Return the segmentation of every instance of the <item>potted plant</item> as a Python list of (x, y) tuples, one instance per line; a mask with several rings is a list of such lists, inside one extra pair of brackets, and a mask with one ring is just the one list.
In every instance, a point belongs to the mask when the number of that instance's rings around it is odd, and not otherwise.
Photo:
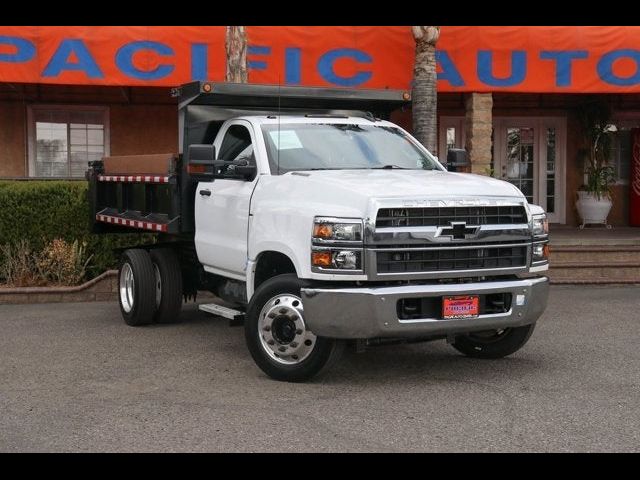
[(612, 207), (612, 186), (615, 182), (614, 168), (609, 164), (609, 158), (611, 142), (611, 134), (617, 131), (616, 126), (610, 123), (610, 109), (606, 103), (597, 102), (584, 105), (580, 111), (586, 148), (581, 150), (584, 160), (585, 184), (579, 189), (576, 207), (582, 220), (581, 229), (587, 224), (603, 224), (608, 228), (612, 227), (606, 222)]

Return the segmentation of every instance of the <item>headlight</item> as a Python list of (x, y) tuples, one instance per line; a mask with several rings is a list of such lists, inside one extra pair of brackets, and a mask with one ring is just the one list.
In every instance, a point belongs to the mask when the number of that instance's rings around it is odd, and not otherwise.
[(532, 262), (544, 262), (549, 260), (549, 247), (548, 243), (544, 242), (545, 243), (534, 243), (533, 246), (532, 257)]
[(545, 215), (538, 215), (533, 217), (533, 236), (541, 236), (548, 235), (549, 231), (548, 225), (548, 221)]
[(363, 226), (361, 220), (349, 219), (342, 219), (326, 217), (315, 217), (312, 238), (314, 243), (332, 243), (355, 242), (361, 243), (363, 238)]
[(312, 266), (315, 271), (326, 271), (331, 270), (350, 271), (354, 273), (358, 273), (362, 272), (362, 251), (358, 250), (331, 248), (313, 248), (311, 256), (311, 260)]
[(316, 217), (314, 221), (312, 235), (311, 265), (313, 271), (325, 273), (347, 273), (356, 274), (363, 273), (363, 221), (359, 219), (324, 217)]

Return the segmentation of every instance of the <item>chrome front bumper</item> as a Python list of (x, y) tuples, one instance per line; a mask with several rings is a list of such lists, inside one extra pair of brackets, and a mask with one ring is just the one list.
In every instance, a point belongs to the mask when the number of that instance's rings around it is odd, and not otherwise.
[[(408, 337), (433, 336), (520, 326), (535, 323), (545, 310), (548, 296), (548, 279), (544, 277), (530, 279), (454, 284), (409, 285), (365, 288), (302, 288), (305, 321), (310, 330), (317, 335), (333, 338), (354, 339), (385, 337)], [(406, 320), (398, 319), (397, 302), (404, 298), (439, 297), (450, 295), (484, 294), (510, 292), (513, 298), (511, 309), (506, 313), (481, 315), (471, 319), (448, 319), (427, 318)], [(518, 295), (521, 301), (516, 301)]]

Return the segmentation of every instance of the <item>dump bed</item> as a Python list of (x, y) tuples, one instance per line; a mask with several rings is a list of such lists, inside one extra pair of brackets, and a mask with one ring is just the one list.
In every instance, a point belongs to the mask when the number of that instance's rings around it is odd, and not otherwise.
[(185, 171), (188, 160), (183, 155), (191, 144), (212, 144), (223, 123), (230, 118), (248, 115), (301, 114), (309, 113), (340, 114), (388, 119), (391, 112), (407, 105), (410, 98), (408, 92), (393, 90), (380, 90), (333, 88), (315, 88), (291, 86), (193, 82), (172, 90), (172, 94), (178, 98), (179, 132), (178, 138), (179, 152), (147, 155), (105, 157), (102, 161), (90, 163), (88, 172), (90, 212), (93, 231), (97, 233), (147, 231), (171, 234), (193, 233), (195, 229), (194, 201), (197, 182)]
[(94, 227), (93, 231), (97, 233), (131, 231), (149, 231), (167, 233), (180, 233), (181, 198), (179, 185), (180, 173), (180, 159), (177, 154), (170, 153), (164, 154), (105, 157), (102, 161), (91, 162), (88, 173), (90, 210)]

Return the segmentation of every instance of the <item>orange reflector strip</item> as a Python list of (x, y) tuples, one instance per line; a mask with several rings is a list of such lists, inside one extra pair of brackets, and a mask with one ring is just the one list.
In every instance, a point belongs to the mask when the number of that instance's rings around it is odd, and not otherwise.
[(323, 251), (321, 252), (312, 252), (312, 265), (314, 266), (327, 267), (332, 265), (332, 257), (331, 252), (327, 251)]
[(204, 165), (200, 165), (188, 164), (187, 169), (189, 174), (198, 174), (198, 173), (202, 174), (206, 173), (206, 166)]
[(327, 224), (315, 224), (314, 227), (313, 236), (317, 238), (329, 239), (333, 236), (332, 226)]
[(543, 247), (543, 255), (545, 258), (549, 258), (550, 250), (550, 248), (548, 244), (545, 244)]

